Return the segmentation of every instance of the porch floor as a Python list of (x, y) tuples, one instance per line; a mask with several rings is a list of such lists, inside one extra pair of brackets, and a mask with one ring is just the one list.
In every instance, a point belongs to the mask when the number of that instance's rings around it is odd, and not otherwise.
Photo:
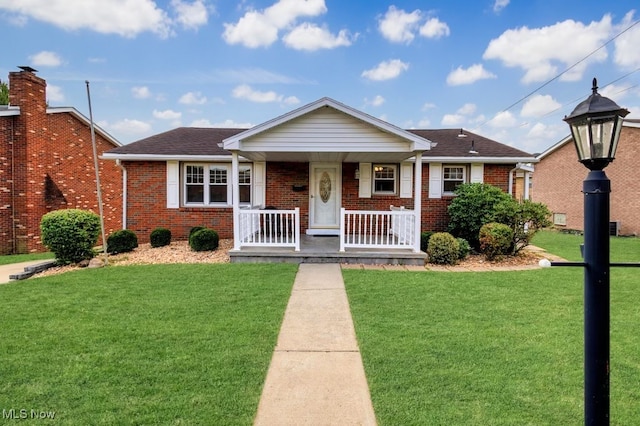
[(414, 253), (411, 249), (359, 249), (347, 248), (345, 252), (339, 252), (339, 236), (314, 236), (301, 234), (300, 245), (300, 251), (296, 252), (293, 248), (283, 247), (244, 247), (240, 250), (229, 250), (230, 262), (235, 263), (337, 263), (373, 265), (380, 264), (405, 265), (415, 265), (424, 266), (426, 258), (425, 252)]

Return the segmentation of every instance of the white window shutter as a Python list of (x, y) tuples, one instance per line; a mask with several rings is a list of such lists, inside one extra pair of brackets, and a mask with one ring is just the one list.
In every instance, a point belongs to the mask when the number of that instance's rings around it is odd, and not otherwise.
[(179, 199), (179, 161), (166, 161), (166, 174), (167, 196), (167, 208), (174, 209), (179, 208), (180, 204)]
[(372, 163), (359, 163), (359, 198), (371, 198), (372, 180), (372, 175), (371, 177), (372, 169)]
[(253, 187), (252, 202), (253, 206), (259, 206), (263, 207), (265, 202), (266, 178), (266, 162), (253, 162), (253, 172), (252, 181)]
[(442, 198), (442, 163), (429, 163), (429, 198)]
[(482, 163), (472, 163), (471, 166), (471, 170), (470, 183), (483, 183), (484, 179), (484, 164)]
[(408, 162), (402, 162), (400, 168), (400, 198), (412, 198), (413, 176), (413, 164)]

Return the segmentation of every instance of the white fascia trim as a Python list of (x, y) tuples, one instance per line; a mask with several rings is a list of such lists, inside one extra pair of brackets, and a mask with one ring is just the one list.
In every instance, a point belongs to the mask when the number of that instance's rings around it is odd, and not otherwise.
[(20, 114), (20, 107), (18, 106), (14, 106), (8, 105), (10, 106), (2, 107), (0, 109), (0, 117), (15, 116), (19, 116)]
[[(47, 114), (64, 113), (69, 113), (75, 116), (81, 121), (83, 121), (87, 126), (91, 126), (91, 121), (85, 116), (73, 107), (48, 107), (46, 111)], [(116, 139), (103, 129), (94, 122), (94, 127), (97, 132), (106, 139), (118, 147), (124, 145)]]
[[(188, 155), (161, 155), (139, 154), (115, 154), (105, 153), (99, 158), (109, 160), (134, 161), (182, 161), (205, 162), (231, 162), (231, 155), (200, 156)], [(251, 162), (244, 157), (240, 157), (239, 160), (245, 162)]]

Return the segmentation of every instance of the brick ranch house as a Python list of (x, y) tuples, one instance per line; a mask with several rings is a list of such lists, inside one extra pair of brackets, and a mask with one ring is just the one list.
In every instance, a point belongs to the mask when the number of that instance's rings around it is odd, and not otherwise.
[(215, 229), (222, 238), (234, 238), (234, 252), (253, 247), (289, 247), (293, 250), (300, 250), (300, 235), (340, 235), (340, 251), (354, 248), (420, 251), (419, 236), (422, 230), (445, 230), (448, 221), (447, 208), (456, 186), (465, 182), (483, 182), (495, 185), (510, 193), (516, 188), (516, 171), (523, 171), (527, 179), (537, 158), (527, 153), (469, 132), (460, 137), (461, 130), (404, 130), (331, 99), (324, 98), (249, 129), (209, 128), (179, 128), (107, 151), (101, 158), (113, 160), (122, 168), (125, 185), (123, 202), (125, 227), (136, 232), (140, 241), (148, 241), (150, 232), (157, 227), (169, 227), (174, 239), (186, 239), (192, 226), (203, 225)]
[[(583, 230), (584, 210), (584, 196), (582, 192), (582, 182), (586, 178), (588, 170), (579, 162), (572, 137), (568, 136), (538, 156), (539, 162), (536, 166), (532, 187), (532, 200), (546, 204), (553, 214), (554, 226), (561, 229)], [(612, 223), (612, 233), (623, 235), (640, 235), (640, 188), (637, 177), (637, 160), (640, 155), (640, 119), (625, 119), (622, 129), (615, 160), (604, 169), (611, 182), (610, 209), (610, 219)]]
[[(49, 211), (66, 208), (77, 208), (98, 212), (93, 151), (89, 120), (73, 107), (48, 107), (46, 99), (46, 81), (34, 74), (35, 70), (22, 66), (22, 71), (9, 73), (10, 105), (0, 106), (0, 254), (9, 254), (45, 251), (41, 242), (39, 228), (41, 217)], [(101, 160), (99, 166), (106, 233), (122, 229), (122, 173), (114, 162)], [(96, 126), (96, 145), (99, 155), (122, 144)]]

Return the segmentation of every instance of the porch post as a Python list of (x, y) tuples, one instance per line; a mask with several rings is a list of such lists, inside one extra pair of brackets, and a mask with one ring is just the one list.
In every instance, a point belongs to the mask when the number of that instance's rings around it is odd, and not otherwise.
[(415, 221), (414, 232), (414, 246), (413, 251), (417, 253), (420, 251), (421, 222), (421, 211), (422, 189), (422, 152), (417, 152), (415, 157), (414, 186), (414, 207)]
[(233, 216), (233, 233), (234, 249), (239, 251), (240, 247), (240, 241), (239, 234), (240, 236), (239, 223), (239, 170), (238, 155), (237, 151), (232, 151), (232, 194)]

